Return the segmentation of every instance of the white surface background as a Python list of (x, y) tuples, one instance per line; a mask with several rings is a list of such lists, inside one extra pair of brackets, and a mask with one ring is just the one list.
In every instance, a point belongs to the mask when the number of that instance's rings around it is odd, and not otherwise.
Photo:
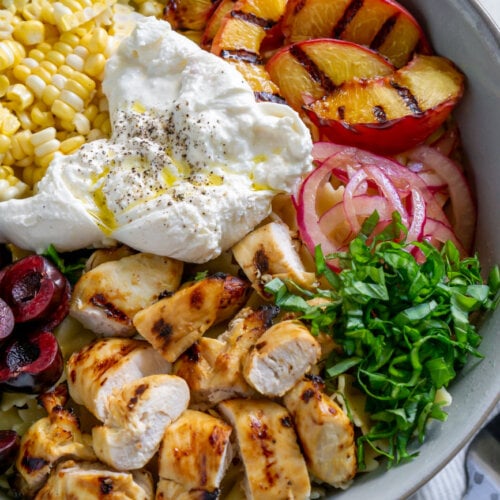
[(479, 0), (479, 3), (483, 5), (484, 7), (493, 18), (498, 26), (500, 26), (500, 0)]

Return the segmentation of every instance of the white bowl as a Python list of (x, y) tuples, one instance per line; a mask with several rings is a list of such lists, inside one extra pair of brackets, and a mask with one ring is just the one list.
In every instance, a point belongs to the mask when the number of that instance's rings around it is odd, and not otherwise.
[[(466, 153), (470, 164), (470, 179), (477, 195), (479, 216), (476, 239), (476, 246), (484, 271), (489, 271), (492, 265), (500, 262), (499, 198), (500, 194), (500, 30), (476, 0), (399, 0), (421, 22), (437, 53), (454, 61), (467, 75), (467, 92), (456, 112)], [(359, 476), (348, 490), (331, 496), (337, 500), (391, 500), (406, 498), (429, 480), (458, 453), (482, 423), (500, 397), (500, 309), (485, 319), (479, 330), (484, 339), (479, 349), (487, 357), (481, 361), (472, 359), (450, 387), (454, 402), (447, 410), (449, 416), (445, 423), (433, 423), (416, 459), (388, 470), (383, 466), (374, 472)]]

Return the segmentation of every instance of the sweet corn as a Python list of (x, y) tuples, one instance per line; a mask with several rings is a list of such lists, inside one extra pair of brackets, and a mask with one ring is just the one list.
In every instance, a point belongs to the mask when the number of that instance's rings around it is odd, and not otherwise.
[(29, 20), (25, 21), (22, 21), (15, 26), (12, 34), (14, 39), (26, 46), (38, 44), (44, 41), (45, 37), (45, 25), (41, 21), (37, 20)]
[(56, 129), (53, 127), (48, 127), (36, 133), (33, 133), (30, 137), (30, 141), (33, 147), (37, 147), (44, 143), (53, 139), (56, 137)]
[(10, 166), (4, 165), (0, 167), (0, 201), (5, 201), (11, 199), (20, 197), (25, 194), (28, 190), (28, 185), (23, 182), (14, 175), (13, 169)]
[(72, 153), (82, 146), (86, 141), (85, 137), (82, 135), (77, 135), (66, 139), (61, 142), (59, 147), (60, 151), (64, 154), (68, 154)]
[(12, 40), (4, 40), (0, 42), (0, 72), (6, 69), (14, 66), (19, 63), (22, 58), (25, 57), (25, 50), (22, 44), (16, 41)]
[(97, 77), (103, 73), (105, 67), (106, 61), (105, 56), (101, 53), (94, 53), (89, 55), (89, 56), (86, 60), (83, 68), (86, 73), (92, 76)]
[(6, 94), (8, 87), (9, 89), (10, 83), (9, 78), (5, 75), (0, 75), (0, 97), (2, 97)]
[(15, 110), (24, 110), (33, 103), (34, 99), (34, 95), (25, 85), (21, 84), (14, 84), (7, 89), (6, 95), (7, 99), (11, 101)]
[(25, 186), (32, 186), (41, 179), (56, 152), (67, 154), (73, 153), (86, 142), (111, 135), (111, 130), (107, 100), (102, 92), (101, 81), (108, 55), (117, 46), (113, 39), (116, 33), (123, 33), (122, 21), (115, 22), (112, 12), (131, 11), (129, 6), (115, 4), (118, 0), (8, 0), (8, 6), (0, 11), (0, 96), (3, 102), (0, 106), (0, 167), (9, 167), (13, 179)]

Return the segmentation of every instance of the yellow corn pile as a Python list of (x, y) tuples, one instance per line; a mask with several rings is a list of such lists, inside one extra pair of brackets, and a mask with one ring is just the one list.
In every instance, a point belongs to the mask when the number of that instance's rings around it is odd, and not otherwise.
[(101, 88), (105, 64), (116, 45), (116, 41), (129, 32), (132, 25), (125, 22), (123, 14), (134, 8), (142, 14), (161, 16), (163, 5), (155, 0), (138, 1), (132, 6), (120, 4), (115, 0), (1, 0), (5, 9), (0, 10), (0, 201), (28, 194), (33, 187), (43, 176), (55, 153), (70, 154), (86, 142), (109, 136), (111, 130), (107, 102)]

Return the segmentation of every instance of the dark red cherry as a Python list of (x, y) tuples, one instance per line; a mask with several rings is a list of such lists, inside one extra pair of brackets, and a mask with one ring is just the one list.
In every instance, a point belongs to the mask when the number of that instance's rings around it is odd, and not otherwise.
[(12, 311), (10, 307), (4, 300), (0, 298), (0, 341), (6, 339), (12, 332), (14, 328), (15, 322), (14, 316)]
[(15, 431), (11, 430), (0, 430), (0, 475), (6, 472), (14, 462), (20, 445), (20, 437)]
[(64, 275), (47, 259), (39, 255), (31, 255), (13, 263), (5, 268), (0, 279), (0, 297), (11, 307), (16, 323), (24, 323), (30, 321), (36, 321), (37, 325), (46, 329), (52, 329), (63, 320), (69, 311), (70, 284)]
[(16, 336), (11, 336), (2, 347), (0, 355), (0, 390), (12, 392), (20, 392), (34, 394), (44, 392), (53, 386), (59, 379), (63, 371), (63, 357), (56, 339), (51, 332), (39, 330), (27, 332), (16, 332)]

